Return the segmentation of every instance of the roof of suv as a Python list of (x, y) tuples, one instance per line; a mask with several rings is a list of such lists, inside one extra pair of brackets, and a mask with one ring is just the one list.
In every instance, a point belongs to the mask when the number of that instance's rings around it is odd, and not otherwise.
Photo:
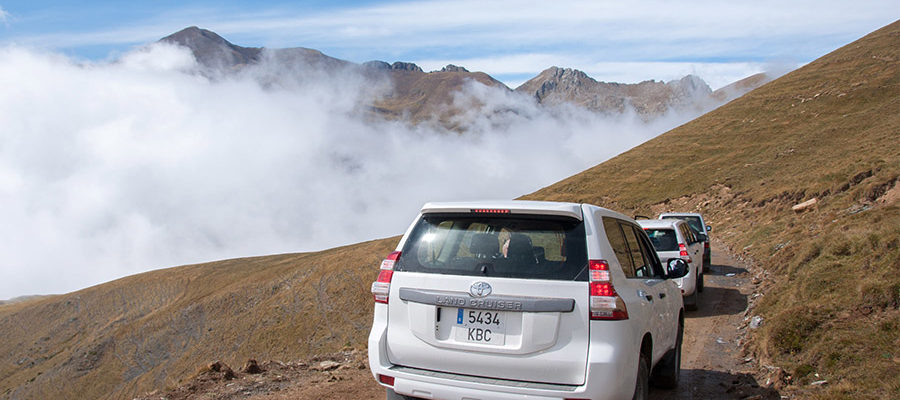
[(694, 216), (701, 217), (702, 219), (702, 214), (698, 213), (684, 212), (667, 212), (659, 214), (659, 217), (668, 216)]
[(685, 223), (685, 221), (668, 219), (669, 220), (659, 219), (654, 219), (650, 220), (637, 220), (636, 222), (643, 228), (652, 228), (656, 229), (661, 228), (670, 228), (674, 229), (675, 225), (679, 223)]
[(577, 203), (549, 202), (531, 201), (505, 200), (503, 201), (482, 201), (460, 202), (430, 202), (425, 204), (421, 210), (422, 213), (467, 212), (474, 212), (477, 210), (508, 210), (512, 213), (519, 214), (528, 214), (557, 215), (570, 217), (582, 220), (582, 205)]

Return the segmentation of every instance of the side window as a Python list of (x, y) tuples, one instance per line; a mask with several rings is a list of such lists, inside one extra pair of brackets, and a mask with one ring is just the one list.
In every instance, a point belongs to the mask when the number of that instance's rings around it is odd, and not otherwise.
[(663, 278), (665, 274), (664, 270), (651, 243), (649, 241), (645, 234), (642, 234), (642, 230), (638, 227), (634, 227), (636, 235), (639, 240), (642, 250), (642, 251), (650, 276), (659, 278)]
[(617, 260), (621, 266), (626, 277), (630, 278), (635, 277), (635, 273), (631, 255), (621, 228), (617, 220), (609, 217), (603, 217), (603, 223), (606, 234), (610, 244), (615, 254)]
[(646, 278), (654, 276), (652, 266), (648, 263), (646, 258), (643, 253), (639, 239), (631, 225), (626, 223), (621, 223), (621, 227), (624, 233), (629, 249), (629, 254), (631, 257), (634, 267), (634, 277), (642, 278)]
[(678, 228), (679, 230), (686, 243), (687, 244), (691, 244), (693, 243), (693, 239), (690, 233), (685, 229), (685, 225), (679, 223)]

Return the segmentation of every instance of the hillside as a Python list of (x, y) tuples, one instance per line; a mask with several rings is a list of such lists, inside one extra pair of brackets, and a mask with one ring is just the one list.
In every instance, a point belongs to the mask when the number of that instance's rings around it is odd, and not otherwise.
[[(529, 195), (524, 198), (595, 203), (628, 213), (647, 214), (668, 210), (695, 210), (705, 213), (714, 228), (713, 235), (762, 265), (768, 273), (767, 287), (754, 310), (765, 322), (752, 339), (751, 348), (768, 363), (784, 366), (799, 384), (822, 379), (832, 383), (809, 395), (816, 398), (887, 398), (900, 392), (900, 266), (900, 188), (896, 185), (900, 174), (900, 22), (896, 22), (831, 53), (732, 102), (602, 164)], [(793, 212), (792, 205), (816, 198), (816, 206), (805, 212)]]
[(312, 254), (294, 254), (232, 260), (160, 270), (129, 277), (76, 292), (22, 303), (0, 306), (0, 398), (49, 398), (132, 398), (137, 394), (172, 386), (194, 374), (208, 360), (221, 360), (230, 365), (239, 366), (249, 358), (293, 360), (304, 356), (334, 352), (346, 345), (364, 348), (371, 317), (370, 285), (382, 258), (397, 244), (395, 238), (374, 241)]
[[(406, 118), (413, 122), (419, 122), (432, 119), (451, 129), (459, 128), (452, 118), (463, 111), (454, 107), (454, 99), (468, 82), (476, 82), (486, 86), (496, 87), (508, 90), (507, 86), (482, 72), (470, 72), (464, 68), (451, 65), (446, 66), (442, 70), (427, 73), (413, 63), (394, 63), (389, 71), (392, 84), (389, 91), (382, 97), (375, 100), (373, 106), (374, 111), (383, 116), (394, 119)], [(395, 68), (399, 64), (407, 68)]]

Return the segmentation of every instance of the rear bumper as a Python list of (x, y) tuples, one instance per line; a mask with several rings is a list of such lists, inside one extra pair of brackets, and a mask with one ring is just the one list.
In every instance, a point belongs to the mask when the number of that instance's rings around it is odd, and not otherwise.
[(386, 324), (379, 322), (379, 310), (376, 306), (376, 317), (368, 342), (369, 364), (375, 380), (380, 374), (394, 378), (393, 386), (384, 385), (399, 394), (429, 399), (461, 400), (466, 399), (537, 399), (542, 400), (571, 398), (610, 399), (631, 398), (633, 394), (639, 349), (611, 344), (627, 342), (630, 334), (627, 329), (616, 329), (612, 331), (600, 329), (591, 329), (591, 345), (588, 358), (585, 383), (581, 385), (562, 385), (497, 379), (423, 370), (395, 365), (388, 360), (386, 345)]
[[(499, 380), (439, 373), (402, 367), (378, 368), (371, 366), (376, 379), (379, 374), (394, 377), (394, 386), (382, 385), (390, 388), (399, 394), (427, 399), (461, 400), (466, 399), (491, 399), (506, 400), (539, 399), (543, 400), (573, 398), (610, 399), (620, 399), (629, 398), (633, 395), (634, 381), (627, 385), (622, 385), (617, 382), (606, 381), (578, 386), (570, 386)], [(616, 374), (616, 368), (600, 368), (594, 367), (598, 375), (604, 372)], [(611, 386), (618, 384), (619, 388)]]

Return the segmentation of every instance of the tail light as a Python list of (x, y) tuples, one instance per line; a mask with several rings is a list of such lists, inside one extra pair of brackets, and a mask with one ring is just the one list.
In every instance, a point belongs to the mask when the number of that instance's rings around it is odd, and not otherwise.
[(390, 290), (390, 285), (392, 278), (394, 265), (401, 254), (398, 250), (389, 254), (382, 262), (377, 280), (372, 284), (371, 291), (373, 293), (375, 302), (387, 304)]
[(689, 263), (692, 263), (692, 260), (689, 255), (686, 248), (686, 245), (682, 243), (679, 243), (679, 256), (684, 260)]
[(704, 245), (705, 250), (709, 250), (710, 249), (710, 245), (708, 241), (706, 241), (705, 240)]
[(628, 313), (624, 302), (616, 292), (612, 285), (608, 262), (605, 260), (589, 260), (590, 283), (590, 319), (595, 320), (623, 320), (628, 319)]
[(395, 381), (395, 378), (390, 376), (378, 374), (378, 378), (379, 382), (389, 386), (393, 386)]

